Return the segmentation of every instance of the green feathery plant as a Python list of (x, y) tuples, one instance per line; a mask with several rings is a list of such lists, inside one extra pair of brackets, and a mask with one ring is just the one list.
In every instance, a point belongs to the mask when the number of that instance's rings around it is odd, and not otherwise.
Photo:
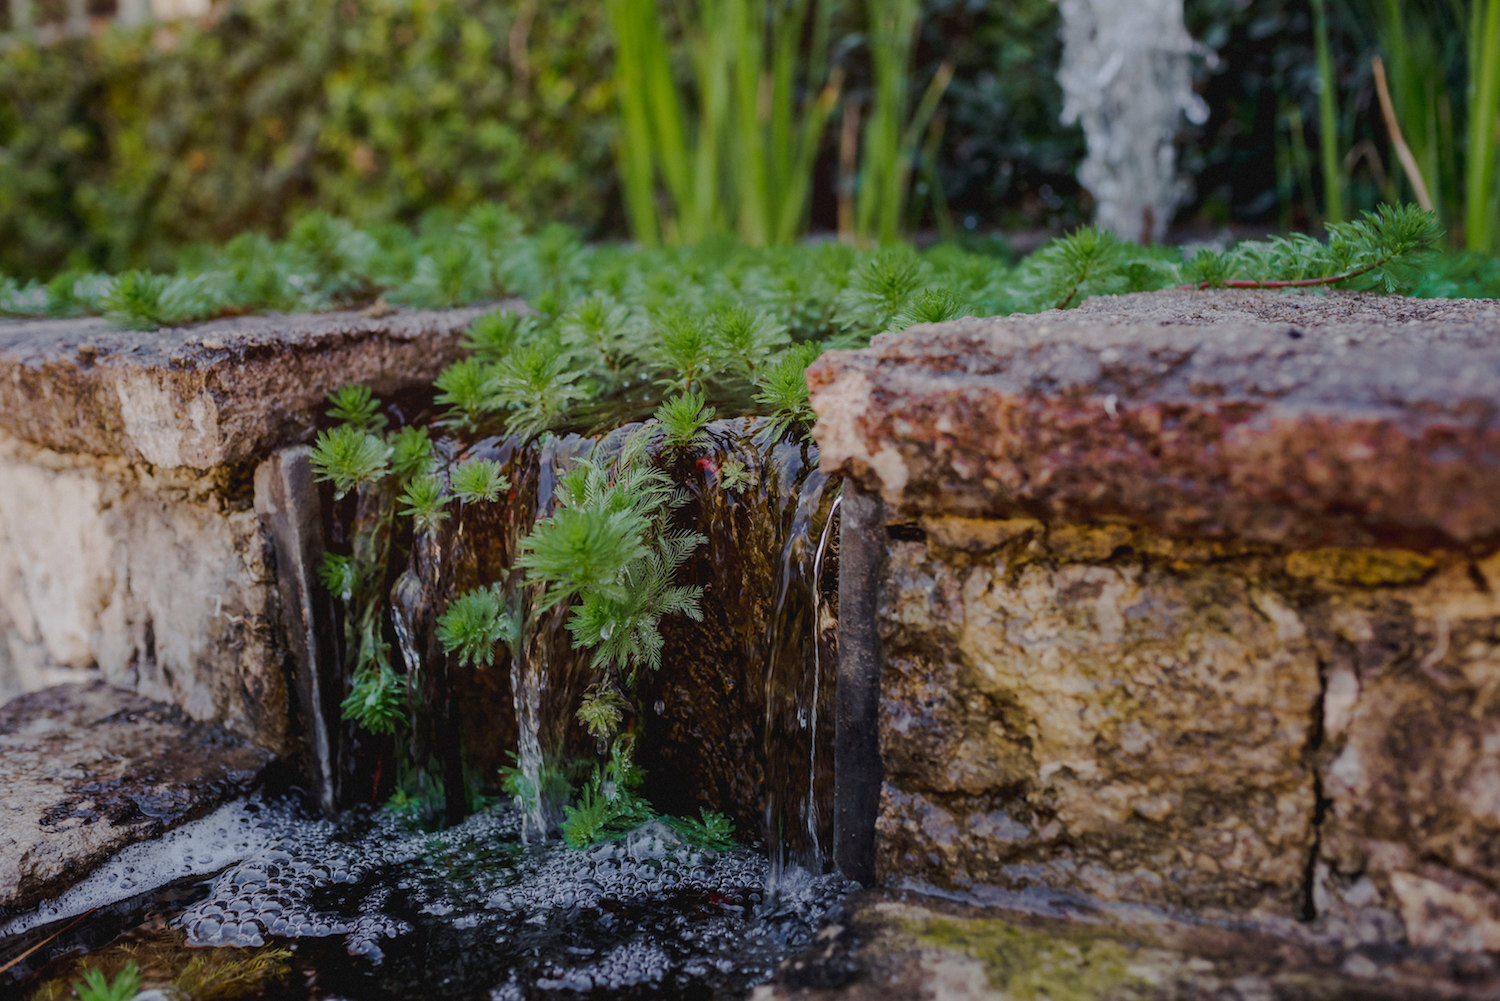
[(726, 373), (753, 384), (763, 364), (791, 344), (786, 326), (769, 313), (742, 305), (719, 309), (709, 320), (709, 334), (713, 350), (718, 356), (720, 366)]
[(472, 322), (464, 345), (483, 363), (494, 363), (507, 356), (518, 343), (528, 339), (536, 331), (538, 324), (536, 318), (512, 311), (502, 310), (482, 315)]
[(433, 444), (426, 429), (413, 426), (404, 426), (388, 438), (391, 449), (390, 468), (400, 479), (407, 479), (428, 472), (432, 467), (435, 453)]
[(572, 365), (572, 358), (559, 342), (550, 338), (539, 338), (517, 345), (492, 368), (488, 406), (507, 411), (505, 425), (507, 433), (522, 438), (530, 438), (555, 427), (567, 417), (574, 403), (583, 397), (585, 390), (580, 384), (580, 375)]
[(382, 655), (374, 658), (372, 663), (355, 672), (350, 692), (341, 704), (341, 713), (344, 719), (350, 720), (368, 732), (377, 735), (393, 735), (407, 723), (406, 682), (389, 664), (388, 651), (382, 650)]
[(674, 391), (685, 393), (701, 386), (703, 381), (714, 369), (714, 346), (707, 317), (685, 305), (659, 311), (653, 318), (653, 328), (656, 335), (648, 356), (664, 374), (657, 379), (660, 384)]
[(659, 422), (664, 435), (664, 443), (667, 450), (676, 451), (705, 447), (710, 441), (706, 428), (715, 416), (715, 409), (707, 405), (705, 397), (700, 393), (689, 392), (670, 399), (660, 405), (653, 416)]
[(448, 408), (442, 422), (449, 426), (473, 430), (478, 427), (489, 407), (491, 373), (489, 367), (478, 357), (469, 357), (453, 363), (443, 370), (434, 382), (439, 392), (434, 401)]
[(754, 399), (770, 412), (770, 418), (760, 434), (760, 441), (767, 442), (779, 440), (795, 429), (801, 429), (805, 437), (810, 437), (810, 429), (816, 415), (812, 412), (805, 371), (821, 352), (817, 345), (803, 344), (784, 352), (766, 372), (757, 386), (758, 391)]
[(218, 311), (211, 291), (202, 277), (160, 275), (139, 271), (131, 271), (118, 275), (99, 295), (99, 304), (106, 318), (115, 325), (131, 330), (146, 331), (210, 317)]
[(514, 644), (520, 636), (520, 623), (507, 613), (504, 598), (498, 585), (468, 591), (453, 601), (438, 622), (438, 638), (446, 652), (455, 656), (460, 664), (467, 667), (492, 666), (498, 644)]
[(751, 478), (747, 468), (744, 463), (736, 459), (728, 459), (721, 464), (718, 471), (719, 481), (724, 490), (737, 493), (742, 491), (751, 484)]
[(890, 329), (898, 331), (923, 323), (938, 323), (974, 314), (971, 308), (959, 294), (946, 288), (928, 288), (919, 293), (894, 316)]
[(510, 483), (498, 461), (489, 459), (471, 459), (454, 467), (450, 474), (450, 484), (456, 496), (465, 504), (471, 504), (496, 501), (503, 492), (509, 489)]
[(408, 481), (399, 499), (399, 514), (412, 518), (416, 529), (423, 532), (433, 532), (449, 515), (445, 508), (448, 499), (442, 483), (436, 475), (429, 474), (414, 476)]
[(359, 484), (373, 482), (384, 476), (389, 468), (391, 449), (380, 436), (355, 426), (340, 425), (319, 433), (310, 458), (318, 480), (333, 482), (336, 499), (341, 499)]
[(82, 980), (74, 982), (73, 989), (79, 1001), (130, 1001), (138, 995), (142, 988), (142, 979), (139, 965), (135, 961), (131, 961), (112, 978), (106, 977), (102, 971), (96, 968), (85, 969)]
[(363, 431), (378, 431), (383, 429), (387, 422), (385, 417), (379, 414), (379, 403), (366, 385), (348, 384), (329, 392), (327, 399), (331, 405), (326, 414), (329, 418)]
[(1422, 280), (1433, 260), (1443, 233), (1433, 214), (1408, 206), (1382, 206), (1350, 223), (1328, 223), (1329, 241), (1324, 243), (1296, 234), (1267, 241), (1245, 242), (1229, 252), (1202, 251), (1184, 264), (1181, 275), (1198, 288), (1239, 288), (1294, 289), (1347, 284), (1355, 282), (1390, 293), (1409, 289)]
[(698, 847), (714, 851), (726, 851), (734, 846), (733, 825), (726, 816), (702, 807), (699, 818), (665, 817), (665, 822), (671, 827), (686, 841)]
[(390, 294), (391, 300), (399, 304), (432, 309), (453, 308), (480, 300), (488, 294), (493, 284), (488, 262), (473, 245), (463, 242), (453, 242), (439, 247), (418, 259), (413, 277)]
[(911, 305), (914, 298), (928, 283), (931, 273), (922, 259), (907, 246), (886, 248), (871, 256), (852, 273), (848, 286), (839, 298), (843, 326), (859, 340), (890, 329), (896, 317)]

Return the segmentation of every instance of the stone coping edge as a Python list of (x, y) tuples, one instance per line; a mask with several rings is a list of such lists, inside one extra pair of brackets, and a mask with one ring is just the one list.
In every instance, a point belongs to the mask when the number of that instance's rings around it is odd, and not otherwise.
[(1052, 523), (1121, 523), (1153, 529), (1170, 536), (1291, 547), (1340, 546), (1493, 548), (1500, 540), (1500, 305), (1491, 300), (1418, 300), (1368, 295), (1289, 296), (1276, 293), (1170, 292), (1093, 299), (1071, 312), (954, 321), (877, 337), (869, 349), (826, 353), (808, 372), (823, 471), (845, 475), (883, 500), (894, 519), (946, 514), (976, 518), (1033, 518)]
[(382, 395), (427, 384), (462, 352), (462, 333), (477, 316), (497, 308), (525, 309), (515, 300), (486, 306), (442, 311), (404, 310), (240, 317), (148, 332), (119, 331), (98, 318), (0, 323), (0, 428), (29, 443), (60, 452), (119, 457), (164, 468), (206, 469), (260, 458), (279, 445), (306, 439), (323, 410), (328, 390), (356, 381)]

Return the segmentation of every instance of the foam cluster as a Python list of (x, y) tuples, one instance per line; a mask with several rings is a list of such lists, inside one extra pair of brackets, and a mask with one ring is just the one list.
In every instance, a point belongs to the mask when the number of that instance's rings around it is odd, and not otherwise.
[(275, 834), (268, 822), (270, 815), (284, 812), (254, 798), (225, 805), (210, 815), (178, 827), (153, 840), (129, 846), (64, 893), (0, 927), (0, 939), (62, 919), (73, 917), (159, 888), (184, 877), (208, 875), (267, 848)]
[(207, 896), (177, 917), (191, 944), (254, 946), (276, 939), (329, 939), (355, 976), (378, 982), (382, 992), (415, 994), (438, 982), (500, 998), (566, 995), (655, 996), (740, 989), (767, 978), (789, 952), (809, 940), (848, 887), (838, 877), (809, 877), (797, 884), (794, 897), (766, 901), (768, 862), (751, 851), (705, 852), (688, 845), (667, 825), (655, 823), (618, 842), (577, 851), (557, 842), (524, 845), (519, 814), (505, 807), (477, 815), (439, 834), (416, 831), (384, 816), (349, 827), (280, 817), (265, 825), (266, 842), (217, 876)]

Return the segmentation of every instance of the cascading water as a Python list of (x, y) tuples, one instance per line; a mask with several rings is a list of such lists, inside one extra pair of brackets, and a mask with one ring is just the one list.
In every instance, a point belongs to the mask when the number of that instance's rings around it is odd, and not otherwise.
[(1207, 120), (1208, 106), (1193, 90), (1193, 63), (1209, 54), (1185, 31), (1182, 0), (1057, 0), (1063, 18), (1063, 59), (1057, 75), (1065, 97), (1062, 122), (1082, 125), (1089, 150), (1079, 172), (1080, 183), (1095, 197), (1097, 224), (1122, 238), (1147, 243), (1161, 239), (1189, 187), (1177, 174), (1175, 141), (1183, 117), (1197, 125)]
[[(710, 424), (706, 445), (656, 457), (685, 496), (672, 521), (707, 538), (680, 572), (702, 595), (702, 616), (663, 619), (663, 667), (640, 672), (629, 733), (648, 778), (642, 792), (662, 814), (690, 818), (706, 807), (732, 817), (739, 841), (763, 845), (709, 852), (658, 819), (615, 841), (580, 851), (548, 838), (561, 813), (543, 788), (569, 759), (586, 761), (600, 750), (576, 717), (580, 697), (593, 676), (589, 656), (572, 648), (565, 606), (543, 610), (514, 562), (535, 522), (553, 510), (559, 477), (581, 458), (613, 455), (624, 431), (597, 440), (570, 434), (535, 447), (500, 438), (437, 444), (440, 466), (481, 457), (500, 463), (511, 485), (502, 502), (462, 506), (430, 531), (413, 533), (389, 489), (360, 489), (332, 515), (326, 537), (368, 568), (345, 599), (344, 641), (402, 671), (412, 716), (409, 731), (372, 737), (337, 719), (329, 725), (347, 741), (349, 806), (405, 797), (406, 813), (358, 811), (331, 820), (305, 818), (284, 802), (251, 803), (251, 837), (192, 851), (232, 865), (211, 882), (128, 904), (169, 952), (183, 945), (257, 947), (297, 942), (289, 984), (308, 976), (342, 997), (387, 999), (440, 988), (452, 997), (693, 997), (740, 993), (811, 938), (849, 887), (839, 876), (825, 875), (829, 817), (838, 491), (819, 471), (814, 446), (800, 441), (761, 442), (764, 421), (738, 418)], [(460, 668), (436, 642), (437, 618), (456, 594), (496, 584), (525, 632), (488, 667)], [(484, 807), (482, 794), (498, 792), (498, 767), (509, 752), (522, 785), (542, 792), (522, 804)], [(50, 961), (40, 952), (32, 968), (41, 977)]]

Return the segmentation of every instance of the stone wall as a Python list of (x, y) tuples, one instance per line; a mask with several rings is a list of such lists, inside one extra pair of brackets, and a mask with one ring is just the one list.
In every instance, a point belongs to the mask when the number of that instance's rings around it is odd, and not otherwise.
[(8, 622), (0, 656), (0, 695), (35, 689), (78, 672), (97, 672), (106, 682), (185, 709), (193, 718), (219, 721), (242, 733), (254, 733), (273, 748), (286, 745), (287, 695), (272, 598), (276, 584), (247, 487), (223, 471), (207, 474), (132, 465), (118, 459), (69, 456), (0, 436), (0, 613)]
[(875, 809), (874, 873), (881, 883), (937, 886), (987, 900), (1023, 891), (1309, 929), (1349, 941), (1500, 951), (1500, 431), (1494, 420), (1500, 393), (1500, 306), (1342, 295), (1170, 293), (1091, 301), (1077, 312), (938, 325), (878, 339), (868, 351), (827, 356), (809, 373), (825, 470), (849, 476), (849, 488), (883, 505), (884, 566), (878, 575), (882, 794)]
[(98, 678), (184, 710), (194, 719), (218, 723), (280, 753), (296, 748), (292, 665), (277, 582), (275, 551), (262, 520), (289, 500), (268, 496), (274, 477), (255, 474), (281, 447), (310, 439), (331, 388), (357, 381), (387, 395), (422, 388), (461, 351), (461, 333), (481, 309), (241, 318), (144, 333), (113, 330), (98, 319), (0, 323), (0, 701), (59, 681)]

